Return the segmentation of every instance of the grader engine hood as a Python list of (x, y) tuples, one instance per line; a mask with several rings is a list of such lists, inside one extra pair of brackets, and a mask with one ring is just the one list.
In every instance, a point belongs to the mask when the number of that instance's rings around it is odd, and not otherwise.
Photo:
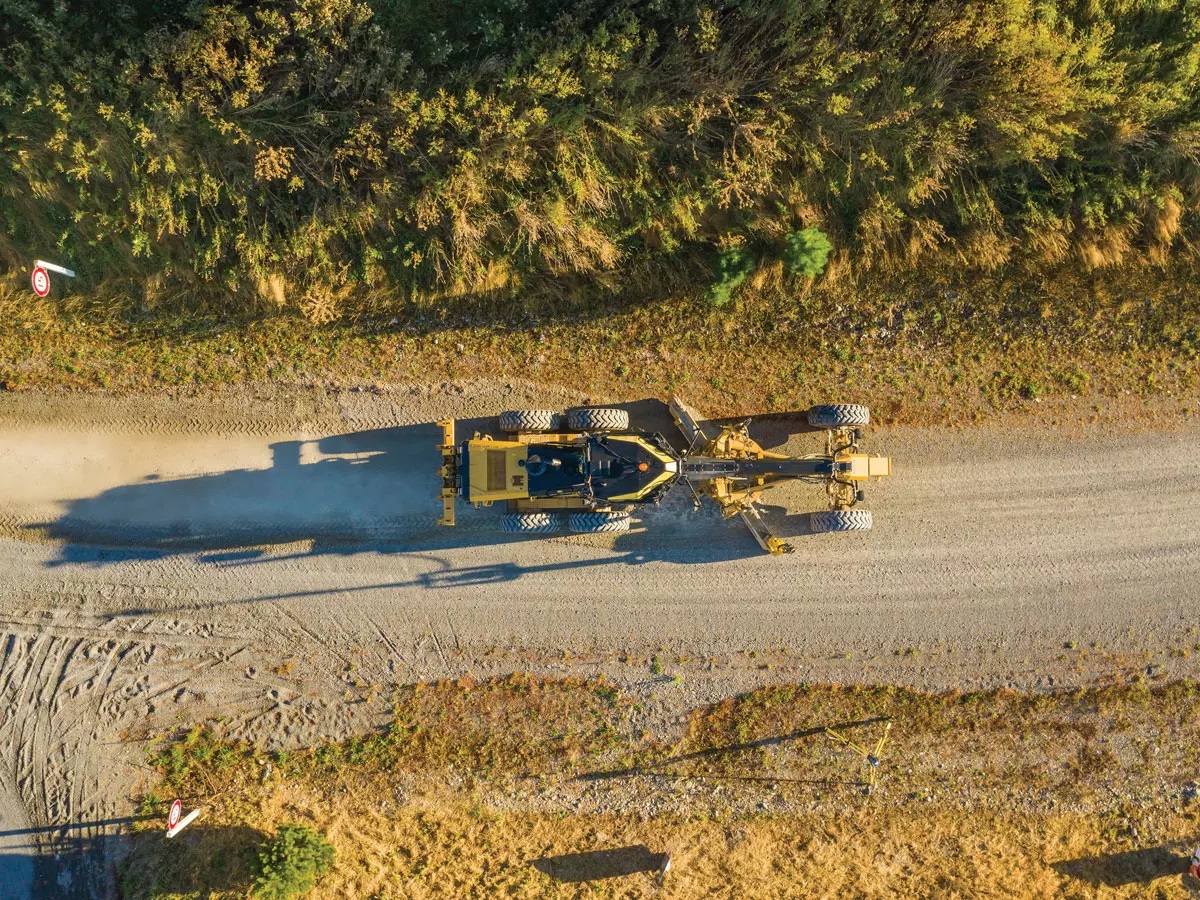
[(463, 442), (460, 453), (460, 468), (467, 473), (463, 483), (463, 499), (474, 503), (574, 495), (593, 497), (595, 501), (618, 502), (635, 502), (674, 479), (675, 461), (665, 453), (634, 436), (613, 436), (602, 440), (592, 439), (562, 443), (554, 442), (499, 441), (480, 439)]
[(466, 476), (463, 480), (463, 499), (474, 502), (523, 499), (529, 497), (530, 493), (526, 466), (530, 449), (526, 443), (506, 441), (475, 440), (463, 442), (460, 465)]

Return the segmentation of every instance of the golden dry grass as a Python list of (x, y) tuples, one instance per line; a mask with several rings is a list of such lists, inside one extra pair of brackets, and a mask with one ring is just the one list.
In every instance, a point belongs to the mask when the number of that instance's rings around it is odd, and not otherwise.
[[(337, 849), (334, 869), (320, 881), (310, 897), (351, 900), (462, 898), (780, 898), (1013, 897), (1050, 898), (1190, 896), (1182, 871), (1188, 847), (1180, 840), (1137, 842), (1110, 838), (1111, 819), (1080, 815), (954, 814), (936, 808), (920, 816), (877, 811), (868, 805), (840, 816), (790, 815), (727, 821), (576, 813), (552, 814), (505, 812), (453, 798), (379, 807), (379, 796), (362, 795), (331, 798), (282, 781), (243, 811), (256, 827), (271, 833), (280, 823), (302, 821), (322, 830)], [(653, 852), (671, 852), (672, 866), (660, 889), (653, 871), (581, 882), (558, 882), (532, 863), (581, 852), (598, 854), (590, 871), (604, 874), (604, 853), (641, 845)], [(213, 818), (201, 840), (185, 849), (185, 865), (202, 867), (223, 842), (221, 822)], [(1194, 834), (1195, 816), (1166, 815), (1159, 822), (1164, 833)], [(198, 883), (183, 878), (175, 885), (183, 890), (158, 896), (179, 896)], [(198, 896), (242, 896), (239, 889), (209, 894), (200, 889)], [(233, 879), (242, 885), (250, 879), (245, 870)]]
[[(1180, 799), (1179, 787), (1200, 770), (1200, 715), (1195, 684), (1130, 685), (1051, 695), (1000, 693), (928, 695), (902, 689), (805, 686), (768, 688), (694, 711), (682, 735), (670, 741), (639, 733), (629, 718), (636, 705), (603, 682), (542, 680), (519, 676), (493, 683), (445, 682), (402, 694), (392, 733), (275, 757), (190, 734), (181, 754), (157, 757), (170, 776), (161, 793), (180, 793), (207, 811), (188, 839), (167, 846), (155, 821), (138, 834), (125, 878), (127, 898), (242, 896), (250, 882), (256, 844), (284, 822), (304, 822), (325, 833), (337, 850), (336, 864), (312, 896), (326, 898), (544, 897), (1186, 897), (1182, 862), (1200, 827), (1197, 805)], [(864, 797), (859, 758), (823, 732), (829, 723), (869, 746), (881, 732), (880, 713), (893, 716), (892, 744), (885, 748), (877, 791)], [(648, 870), (601, 879), (619, 850), (638, 847), (672, 854), (672, 869), (661, 890)], [(575, 869), (594, 881), (561, 883), (533, 862), (590, 853)]]

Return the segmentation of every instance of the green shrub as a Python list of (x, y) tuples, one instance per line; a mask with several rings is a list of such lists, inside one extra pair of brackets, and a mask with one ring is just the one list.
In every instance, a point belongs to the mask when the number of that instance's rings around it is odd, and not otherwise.
[(311, 889), (318, 877), (330, 868), (334, 859), (334, 849), (327, 840), (307, 825), (281, 825), (273, 839), (266, 842), (259, 851), (258, 877), (255, 882), (254, 895), (265, 900), (285, 900), (302, 895)]
[(832, 245), (826, 235), (814, 225), (788, 236), (783, 253), (783, 260), (790, 274), (815, 278), (825, 270), (832, 249)]
[(722, 307), (731, 301), (737, 290), (755, 268), (756, 262), (754, 255), (747, 250), (739, 248), (731, 248), (719, 256), (717, 267), (718, 276), (711, 288), (708, 295), (710, 303), (716, 307)]

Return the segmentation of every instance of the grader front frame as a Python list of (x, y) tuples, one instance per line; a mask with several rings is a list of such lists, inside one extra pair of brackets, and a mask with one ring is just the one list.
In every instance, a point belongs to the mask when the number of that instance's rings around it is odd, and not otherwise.
[(810, 515), (810, 526), (814, 532), (862, 531), (871, 528), (872, 520), (869, 510), (855, 508), (864, 498), (863, 485), (870, 480), (892, 475), (891, 458), (861, 452), (862, 427), (869, 423), (869, 410), (863, 406), (845, 404), (816, 406), (808, 411), (809, 425), (825, 429), (825, 453), (798, 457), (767, 451), (749, 435), (749, 419), (731, 425), (717, 426), (676, 397), (669, 406), (673, 418), (691, 446), (682, 461), (681, 472), (698, 494), (710, 497), (719, 507), (725, 519), (740, 516), (761, 547), (774, 555), (793, 552), (794, 546), (772, 534), (756, 505), (766, 489), (794, 480), (824, 484), (830, 509)]

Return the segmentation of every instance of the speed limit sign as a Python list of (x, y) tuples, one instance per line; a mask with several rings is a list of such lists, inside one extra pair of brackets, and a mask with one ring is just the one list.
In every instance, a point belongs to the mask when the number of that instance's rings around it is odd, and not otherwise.
[(33, 269), (31, 278), (33, 290), (38, 297), (45, 297), (49, 294), (50, 288), (49, 272), (43, 266), (38, 266)]
[(181, 800), (177, 799), (171, 805), (168, 817), (168, 831), (173, 831), (179, 822), (181, 817), (182, 809), (182, 805)]

